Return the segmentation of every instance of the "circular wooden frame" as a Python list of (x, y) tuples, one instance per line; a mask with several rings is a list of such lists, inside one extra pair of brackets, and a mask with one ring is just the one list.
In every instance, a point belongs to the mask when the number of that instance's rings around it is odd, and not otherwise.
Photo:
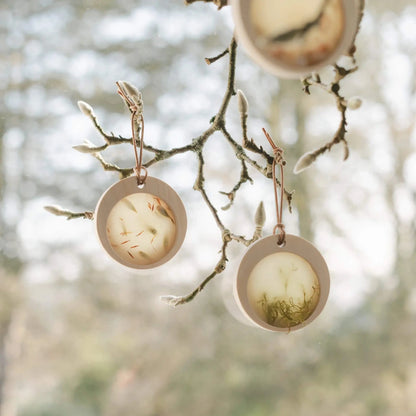
[(245, 49), (252, 59), (269, 72), (277, 76), (284, 78), (298, 78), (309, 74), (325, 66), (336, 62), (339, 57), (348, 52), (352, 45), (357, 32), (360, 16), (360, 9), (359, 0), (342, 0), (345, 18), (345, 27), (342, 36), (335, 49), (324, 59), (318, 63), (301, 67), (292, 65), (273, 58), (263, 51), (256, 45), (254, 40), (256, 36), (250, 20), (250, 6), (251, 0), (230, 0), (235, 26), (237, 39), (241, 42)]
[[(185, 208), (178, 194), (166, 183), (154, 177), (147, 177), (143, 187), (138, 187), (136, 176), (131, 176), (116, 183), (106, 190), (98, 202), (95, 213), (95, 221), (97, 234), (100, 242), (105, 251), (115, 260), (119, 263), (127, 267), (135, 269), (150, 269), (160, 266), (168, 261), (177, 253), (183, 242), (185, 237), (187, 226), (187, 220)], [(174, 242), (170, 250), (159, 260), (153, 263), (149, 264), (140, 265), (121, 258), (113, 249), (108, 239), (106, 227), (108, 217), (112, 209), (119, 201), (125, 197), (137, 193), (146, 193), (160, 198), (166, 203), (174, 214), (176, 227), (176, 234)]]
[[(286, 332), (296, 330), (302, 328), (310, 323), (320, 314), (324, 307), (329, 296), (330, 284), (330, 279), (328, 267), (324, 259), (318, 250), (308, 241), (298, 236), (287, 234), (285, 246), (277, 246), (277, 236), (274, 235), (263, 238), (252, 245), (245, 254), (240, 264), (234, 286), (234, 295), (237, 303), (244, 315), (257, 326), (270, 331), (281, 332)], [(247, 286), (250, 275), (253, 269), (261, 260), (267, 256), (279, 252), (286, 252), (295, 254), (305, 259), (310, 265), (314, 271), (319, 281), (320, 289), (319, 299), (314, 311), (306, 320), (299, 324), (288, 328), (282, 328), (271, 325), (261, 319), (254, 310), (250, 304), (247, 292)]]

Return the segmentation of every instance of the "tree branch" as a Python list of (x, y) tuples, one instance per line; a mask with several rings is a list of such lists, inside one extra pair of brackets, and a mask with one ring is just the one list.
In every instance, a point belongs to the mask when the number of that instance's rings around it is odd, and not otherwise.
[(82, 218), (86, 219), (93, 220), (94, 216), (94, 212), (90, 211), (80, 212), (75, 212), (65, 209), (64, 209), (59, 206), (55, 205), (51, 205), (49, 206), (45, 206), (44, 209), (50, 213), (55, 215), (58, 216), (63, 216), (67, 218), (67, 220)]
[[(248, 246), (261, 237), (265, 214), (262, 202), (256, 213), (255, 220), (256, 226), (251, 239), (231, 232), (225, 225), (220, 217), (218, 210), (211, 201), (205, 188), (204, 165), (203, 149), (208, 140), (218, 130), (235, 151), (236, 158), (241, 164), (240, 180), (229, 193), (224, 193), (229, 199), (229, 203), (224, 209), (230, 208), (235, 199), (237, 192), (245, 182), (252, 180), (248, 172), (249, 165), (267, 177), (271, 179), (271, 165), (273, 161), (273, 157), (252, 142), (247, 141), (247, 116), (242, 123), (243, 141), (250, 150), (262, 156), (266, 162), (265, 167), (247, 155), (243, 147), (234, 140), (226, 128), (226, 113), (232, 96), (236, 94), (235, 89), (235, 78), (237, 43), (233, 37), (229, 46), (226, 50), (215, 57), (209, 59), (210, 63), (222, 58), (228, 55), (228, 73), (226, 89), (220, 106), (207, 129), (199, 136), (193, 139), (191, 143), (182, 147), (165, 150), (152, 147), (144, 143), (144, 150), (153, 153), (153, 157), (144, 163), (144, 167), (149, 167), (161, 161), (182, 153), (194, 152), (198, 160), (198, 170), (194, 187), (201, 195), (204, 202), (208, 207), (221, 233), (222, 238), (221, 257), (212, 272), (188, 295), (179, 297), (173, 296), (163, 297), (164, 301), (171, 305), (175, 306), (189, 302), (215, 277), (221, 273), (226, 268), (227, 256), (227, 249), (230, 242), (234, 241)], [(105, 143), (98, 147), (87, 141), (81, 145), (75, 146), (76, 150), (85, 153), (89, 153), (99, 161), (104, 170), (117, 172), (123, 178), (130, 176), (133, 172), (133, 168), (122, 168), (105, 160), (101, 153), (109, 146), (121, 144), (132, 144), (132, 139), (106, 133), (99, 123), (91, 107), (86, 103), (80, 102), (78, 104), (82, 112), (92, 120), (93, 124)], [(52, 210), (50, 206), (47, 210), (53, 214), (65, 216), (69, 219), (83, 217), (92, 219), (93, 213), (88, 211), (84, 213), (77, 213), (57, 207)], [(288, 201), (290, 206), (291, 192), (285, 191)]]
[(315, 85), (334, 97), (337, 108), (340, 114), (340, 122), (338, 127), (331, 140), (322, 146), (312, 151), (305, 153), (297, 162), (294, 169), (294, 173), (300, 173), (311, 165), (318, 157), (326, 152), (331, 150), (333, 146), (339, 143), (343, 143), (344, 147), (344, 155), (343, 159), (346, 160), (349, 155), (349, 150), (348, 143), (346, 139), (347, 127), (347, 121), (346, 114), (347, 108), (355, 109), (359, 107), (349, 106), (348, 101), (340, 93), (340, 82), (346, 77), (357, 70), (358, 66), (354, 65), (352, 68), (348, 69), (335, 64), (333, 67), (334, 71), (334, 78), (332, 82), (328, 83), (323, 83), (318, 73), (312, 74), (304, 79), (303, 80), (303, 89), (306, 94), (310, 95), (310, 87)]

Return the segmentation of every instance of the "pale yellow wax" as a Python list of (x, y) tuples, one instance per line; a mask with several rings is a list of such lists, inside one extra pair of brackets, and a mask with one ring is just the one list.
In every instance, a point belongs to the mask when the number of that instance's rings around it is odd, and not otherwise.
[[(341, 0), (252, 0), (250, 9), (253, 26), (257, 35), (255, 43), (272, 57), (288, 64), (304, 66), (318, 63), (326, 59), (336, 48), (341, 38), (344, 28), (344, 14)], [(290, 34), (291, 31), (297, 31), (296, 36), (292, 35), (287, 39), (277, 42), (272, 40), (282, 34)], [(311, 28), (306, 26), (315, 21)], [(318, 16), (319, 20), (315, 22)]]
[(170, 250), (175, 240), (176, 232), (175, 218), (170, 208), (163, 200), (150, 194), (142, 193), (137, 193), (128, 196), (119, 201), (112, 209), (108, 217), (106, 226), (107, 232), (107, 236), (112, 248), (121, 258), (133, 264), (144, 265), (155, 263), (165, 256)]
[[(315, 308), (319, 299), (319, 281), (310, 264), (303, 258), (295, 254), (287, 252), (279, 252), (267, 256), (257, 263), (250, 274), (247, 286), (247, 293), (250, 304), (260, 319), (272, 325), (280, 327), (288, 327), (296, 325), (302, 322), (310, 316)], [(284, 316), (288, 309), (291, 314), (290, 317)]]
[(272, 37), (282, 33), (287, 32), (295, 28), (301, 27), (309, 22), (314, 20), (322, 8), (326, 0), (251, 0), (251, 14), (253, 22), (260, 33), (268, 37)]

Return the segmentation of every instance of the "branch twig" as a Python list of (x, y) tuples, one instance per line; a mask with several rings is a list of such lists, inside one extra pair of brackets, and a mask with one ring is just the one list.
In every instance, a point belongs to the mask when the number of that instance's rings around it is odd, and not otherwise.
[[(259, 162), (249, 157), (244, 148), (234, 140), (226, 128), (226, 113), (232, 97), (235, 93), (235, 76), (237, 43), (233, 37), (228, 48), (214, 58), (209, 58), (210, 63), (227, 56), (229, 60), (228, 67), (228, 73), (226, 89), (218, 111), (212, 119), (208, 128), (199, 136), (193, 139), (191, 143), (182, 147), (165, 150), (156, 148), (145, 144), (143, 148), (154, 155), (142, 165), (147, 167), (182, 153), (191, 152), (195, 154), (198, 160), (198, 171), (194, 187), (201, 195), (204, 202), (208, 207), (221, 233), (222, 244), (221, 249), (221, 257), (211, 273), (188, 295), (179, 297), (173, 296), (162, 297), (164, 301), (171, 305), (175, 306), (189, 302), (215, 277), (221, 273), (226, 268), (227, 256), (227, 249), (230, 242), (234, 241), (248, 246), (261, 237), (265, 216), (262, 202), (256, 212), (255, 221), (256, 225), (251, 239), (235, 234), (228, 229), (220, 217), (218, 210), (211, 201), (205, 188), (204, 165), (203, 149), (208, 140), (218, 130), (233, 149), (237, 158), (241, 164), (240, 179), (230, 192), (222, 192), (228, 197), (229, 202), (223, 209), (230, 208), (235, 199), (238, 190), (247, 182), (253, 182), (248, 172), (248, 165), (270, 179), (271, 176), (271, 165), (274, 158), (252, 141), (247, 141), (247, 115), (242, 119), (243, 141), (247, 149), (252, 151), (261, 156), (266, 161), (266, 166), (262, 166)], [(89, 153), (99, 161), (104, 170), (117, 172), (123, 178), (130, 176), (133, 172), (133, 168), (122, 168), (105, 160), (101, 153), (109, 146), (123, 144), (131, 144), (132, 139), (106, 133), (99, 123), (91, 107), (88, 103), (79, 102), (78, 104), (82, 112), (90, 118), (93, 124), (105, 143), (98, 147), (87, 141), (83, 145), (74, 146), (76, 150), (85, 153)], [(47, 210), (56, 215), (62, 215), (68, 218), (92, 218), (93, 213), (76, 213), (58, 208), (52, 209)], [(291, 192), (285, 191), (290, 207)]]

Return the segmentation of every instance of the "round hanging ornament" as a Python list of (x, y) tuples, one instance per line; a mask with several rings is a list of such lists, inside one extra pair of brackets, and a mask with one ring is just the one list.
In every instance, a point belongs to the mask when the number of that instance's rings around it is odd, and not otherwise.
[[(95, 213), (96, 229), (100, 243), (106, 252), (119, 263), (133, 269), (148, 269), (157, 267), (167, 262), (177, 253), (185, 238), (187, 223), (185, 208), (178, 194), (166, 183), (156, 178), (148, 176), (146, 168), (142, 164), (144, 125), (140, 92), (130, 91), (123, 82), (117, 82), (118, 92), (130, 107), (131, 112), (132, 138), (136, 161), (136, 165), (134, 169), (135, 175), (122, 180), (111, 186), (102, 196), (97, 205)], [(136, 146), (137, 140), (136, 136), (137, 126), (141, 126), (140, 153), (138, 154)]]
[[(282, 205), (284, 193), (284, 176), (283, 167), (285, 163), (283, 156), (283, 150), (276, 146), (267, 132), (263, 129), (266, 136), (273, 148), (275, 156), (272, 169), (277, 217), (277, 224), (274, 229), (273, 235), (263, 238), (251, 246), (244, 255), (240, 264), (235, 282), (234, 293), (238, 305), (245, 316), (255, 325), (267, 330), (285, 332), (302, 328), (314, 320), (322, 311), (329, 295), (330, 281), (328, 268), (324, 259), (318, 250), (309, 242), (303, 238), (285, 233), (285, 228), (282, 222)], [(280, 205), (275, 173), (276, 165), (279, 165), (281, 178), (280, 185)]]
[(342, 55), (347, 54), (353, 45), (360, 21), (363, 0), (231, 0), (233, 15), (237, 37), (253, 60), (268, 71), (278, 76), (286, 78), (298, 78), (306, 75), (336, 61)]

